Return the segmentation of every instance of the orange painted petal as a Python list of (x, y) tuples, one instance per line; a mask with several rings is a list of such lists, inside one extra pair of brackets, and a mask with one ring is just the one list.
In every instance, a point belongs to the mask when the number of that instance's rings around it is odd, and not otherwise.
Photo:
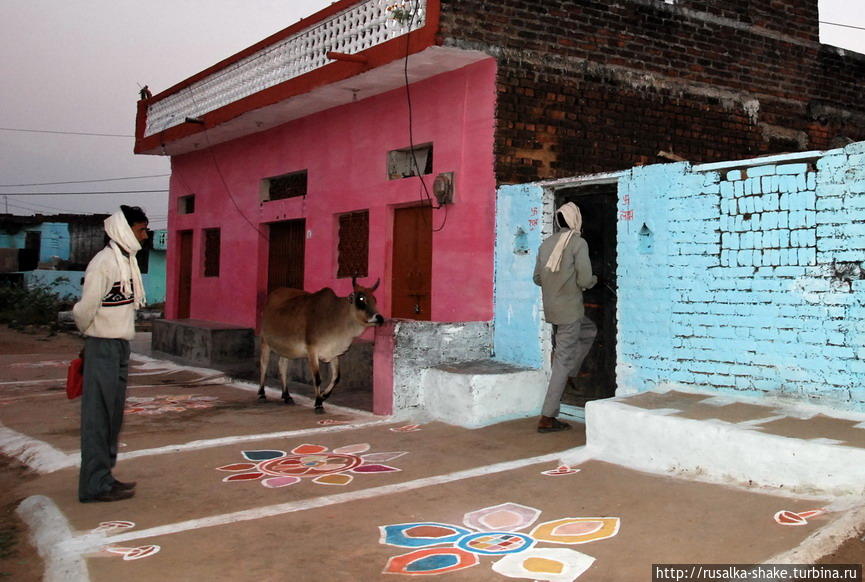
[(315, 454), (324, 452), (328, 451), (328, 448), (320, 445), (304, 444), (294, 448), (291, 452), (294, 454)]

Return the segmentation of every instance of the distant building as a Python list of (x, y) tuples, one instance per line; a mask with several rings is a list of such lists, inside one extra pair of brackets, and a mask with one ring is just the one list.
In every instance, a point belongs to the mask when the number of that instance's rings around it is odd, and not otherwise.
[[(84, 215), (68, 214), (24, 216), (7, 214), (0, 214), (0, 280), (17, 282), (51, 284), (60, 296), (80, 297), (83, 272), (90, 261), (106, 244), (104, 224), (107, 214)], [(166, 231), (153, 231), (153, 242), (148, 241), (138, 256), (149, 303), (161, 303), (165, 299), (165, 249)]]

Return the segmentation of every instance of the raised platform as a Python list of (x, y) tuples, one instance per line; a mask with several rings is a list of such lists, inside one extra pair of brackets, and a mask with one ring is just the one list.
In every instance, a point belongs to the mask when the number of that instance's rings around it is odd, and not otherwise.
[(152, 322), (152, 332), (151, 347), (157, 357), (164, 355), (187, 364), (230, 371), (242, 370), (248, 368), (254, 369), (257, 363), (255, 353), (255, 337), (253, 329), (225, 323), (193, 319), (170, 320), (158, 319)]
[(504, 421), (539, 414), (545, 394), (547, 381), (543, 371), (519, 367), (494, 360), (479, 360), (464, 363), (439, 365), (426, 370), (423, 375), (424, 410), (433, 418), (451, 424), (468, 428), (478, 428)]
[(696, 477), (742, 484), (775, 487), (803, 493), (842, 495), (865, 495), (865, 415), (854, 413), (836, 413), (796, 404), (774, 403), (703, 394), (670, 391), (645, 393), (590, 402), (586, 406), (587, 445), (594, 457), (642, 470), (685, 474)]

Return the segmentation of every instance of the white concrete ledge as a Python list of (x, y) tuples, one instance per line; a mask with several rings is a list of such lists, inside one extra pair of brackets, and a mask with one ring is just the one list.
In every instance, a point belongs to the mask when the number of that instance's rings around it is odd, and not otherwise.
[(698, 420), (672, 415), (667, 411), (646, 409), (626, 404), (627, 399), (608, 399), (588, 403), (586, 407), (586, 423), (587, 445), (597, 457), (632, 468), (652, 472), (663, 472), (724, 482), (779, 488), (804, 494), (865, 495), (865, 449), (828, 443), (817, 440), (805, 440), (761, 432), (752, 425), (746, 426), (715, 420)]

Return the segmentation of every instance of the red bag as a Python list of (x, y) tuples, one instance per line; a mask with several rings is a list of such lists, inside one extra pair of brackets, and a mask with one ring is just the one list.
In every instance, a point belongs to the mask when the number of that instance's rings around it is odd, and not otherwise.
[(74, 399), (80, 397), (83, 391), (83, 366), (84, 362), (82, 358), (78, 357), (71, 362), (68, 369), (67, 376), (66, 392), (68, 399)]

